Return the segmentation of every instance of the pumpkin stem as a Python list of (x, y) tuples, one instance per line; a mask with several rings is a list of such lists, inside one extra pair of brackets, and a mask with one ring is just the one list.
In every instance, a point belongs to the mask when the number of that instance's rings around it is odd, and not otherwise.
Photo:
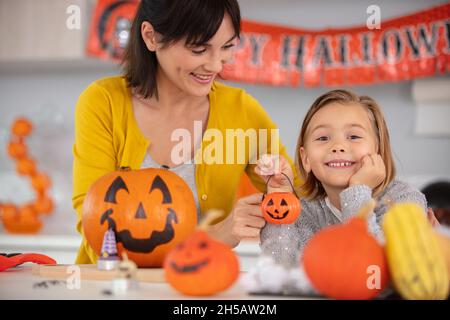
[(373, 198), (370, 200), (362, 206), (357, 215), (359, 217), (366, 220), (373, 211), (376, 205), (376, 202)]
[(213, 220), (214, 220), (222, 216), (223, 215), (223, 211), (221, 210), (215, 209), (211, 209), (207, 211), (204, 217), (199, 224), (198, 227), (199, 230), (203, 230), (206, 231), (211, 224)]

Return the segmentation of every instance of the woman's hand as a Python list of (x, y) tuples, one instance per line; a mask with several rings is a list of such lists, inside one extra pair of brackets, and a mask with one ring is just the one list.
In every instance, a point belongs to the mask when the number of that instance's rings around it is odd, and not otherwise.
[(232, 247), (237, 246), (242, 239), (259, 239), (260, 231), (265, 225), (265, 221), (262, 215), (261, 209), (262, 195), (261, 193), (256, 193), (238, 200), (229, 216), (218, 224), (212, 226), (209, 231), (210, 235), (228, 244)]
[[(265, 154), (257, 161), (257, 165), (254, 170), (266, 183), (270, 179), (267, 192), (282, 191), (293, 192), (292, 188), (291, 183), (293, 183), (294, 177), (292, 169), (289, 163), (283, 156), (279, 155), (273, 155)], [(288, 177), (290, 180), (289, 182)]]
[(362, 160), (362, 164), (360, 169), (350, 178), (349, 185), (351, 186), (355, 185), (362, 184), (369, 186), (372, 190), (378, 186), (383, 182), (386, 177), (386, 170), (385, 165), (383, 160), (379, 154), (374, 154), (372, 155), (366, 155)]

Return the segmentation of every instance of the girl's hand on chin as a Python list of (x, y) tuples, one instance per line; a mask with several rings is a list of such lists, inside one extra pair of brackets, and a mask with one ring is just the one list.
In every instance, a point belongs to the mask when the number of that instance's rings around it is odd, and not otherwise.
[(383, 160), (379, 154), (373, 154), (364, 156), (361, 161), (361, 168), (350, 178), (349, 185), (350, 186), (362, 184), (369, 186), (372, 190), (381, 184), (385, 180), (386, 176), (386, 170), (385, 165)]

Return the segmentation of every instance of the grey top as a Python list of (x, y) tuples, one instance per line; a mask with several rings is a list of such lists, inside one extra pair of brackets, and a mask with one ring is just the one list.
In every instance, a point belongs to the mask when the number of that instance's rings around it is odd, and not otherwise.
[[(289, 267), (296, 265), (299, 261), (300, 255), (309, 239), (317, 232), (325, 227), (343, 222), (354, 216), (365, 203), (371, 199), (372, 195), (371, 189), (365, 185), (357, 185), (348, 188), (341, 192), (340, 199), (342, 213), (330, 203), (327, 198), (323, 198), (311, 201), (301, 199), (302, 210), (300, 216), (293, 224), (287, 225), (279, 225), (267, 223), (265, 227), (261, 230), (260, 243), (263, 254), (272, 256), (276, 262)], [(395, 203), (404, 202), (413, 202), (418, 203), (424, 210), (426, 214), (427, 204), (424, 194), (405, 183), (395, 180), (389, 184), (382, 194), (377, 197), (377, 204), (372, 215), (368, 218), (368, 229), (380, 242), (384, 242), (384, 236), (380, 225), (384, 214), (388, 209), (388, 200)]]
[[(197, 191), (196, 183), (195, 178), (195, 165), (193, 162), (187, 163), (187, 162), (175, 167), (173, 167), (168, 169), (182, 178), (188, 185), (193, 193), (196, 206), (197, 210), (197, 216), (199, 222), (200, 220), (201, 214)], [(141, 165), (141, 169), (148, 168), (162, 168), (162, 165), (159, 164), (151, 157), (149, 152), (147, 152), (145, 157)]]

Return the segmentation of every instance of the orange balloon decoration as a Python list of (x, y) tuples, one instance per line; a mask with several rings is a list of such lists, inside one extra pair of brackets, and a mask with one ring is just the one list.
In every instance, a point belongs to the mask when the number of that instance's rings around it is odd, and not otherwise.
[(20, 159), (25, 157), (28, 151), (26, 146), (22, 139), (18, 139), (17, 141), (13, 141), (9, 142), (8, 147), (8, 154), (11, 158), (16, 159)]
[(21, 175), (23, 175), (32, 177), (35, 175), (36, 171), (36, 163), (33, 159), (25, 157), (24, 158), (18, 159), (17, 164), (16, 171)]
[(52, 199), (46, 195), (44, 196), (39, 196), (34, 204), (34, 207), (36, 211), (41, 213), (42, 214), (49, 214), (53, 211), (54, 207), (54, 204)]
[(37, 191), (45, 191), (45, 190), (50, 188), (51, 186), (51, 181), (49, 177), (49, 176), (44, 173), (36, 173), (32, 178), (32, 184), (33, 188)]
[(18, 118), (13, 124), (11, 131), (14, 136), (21, 137), (27, 137), (31, 132), (33, 127), (31, 122), (28, 119), (24, 118)]
[(9, 204), (3, 206), (2, 212), (3, 210), (2, 220), (7, 231), (14, 233), (36, 233), (40, 230), (42, 226), (42, 222), (38, 219), (38, 215), (33, 206), (29, 204), (22, 207), (18, 208), (14, 205)]
[(20, 207), (10, 203), (0, 203), (0, 217), (7, 231), (13, 233), (37, 233), (42, 227), (42, 223), (39, 218), (39, 214), (49, 214), (53, 211), (54, 205), (53, 201), (49, 196), (47, 192), (51, 185), (51, 180), (47, 174), (38, 171), (36, 162), (28, 153), (28, 148), (23, 139), (27, 137), (31, 134), (33, 127), (32, 122), (25, 118), (17, 118), (14, 122), (11, 128), (11, 140), (7, 146), (7, 153), (12, 159), (16, 161), (16, 170), (18, 174), (28, 176), (36, 193), (36, 200)]

